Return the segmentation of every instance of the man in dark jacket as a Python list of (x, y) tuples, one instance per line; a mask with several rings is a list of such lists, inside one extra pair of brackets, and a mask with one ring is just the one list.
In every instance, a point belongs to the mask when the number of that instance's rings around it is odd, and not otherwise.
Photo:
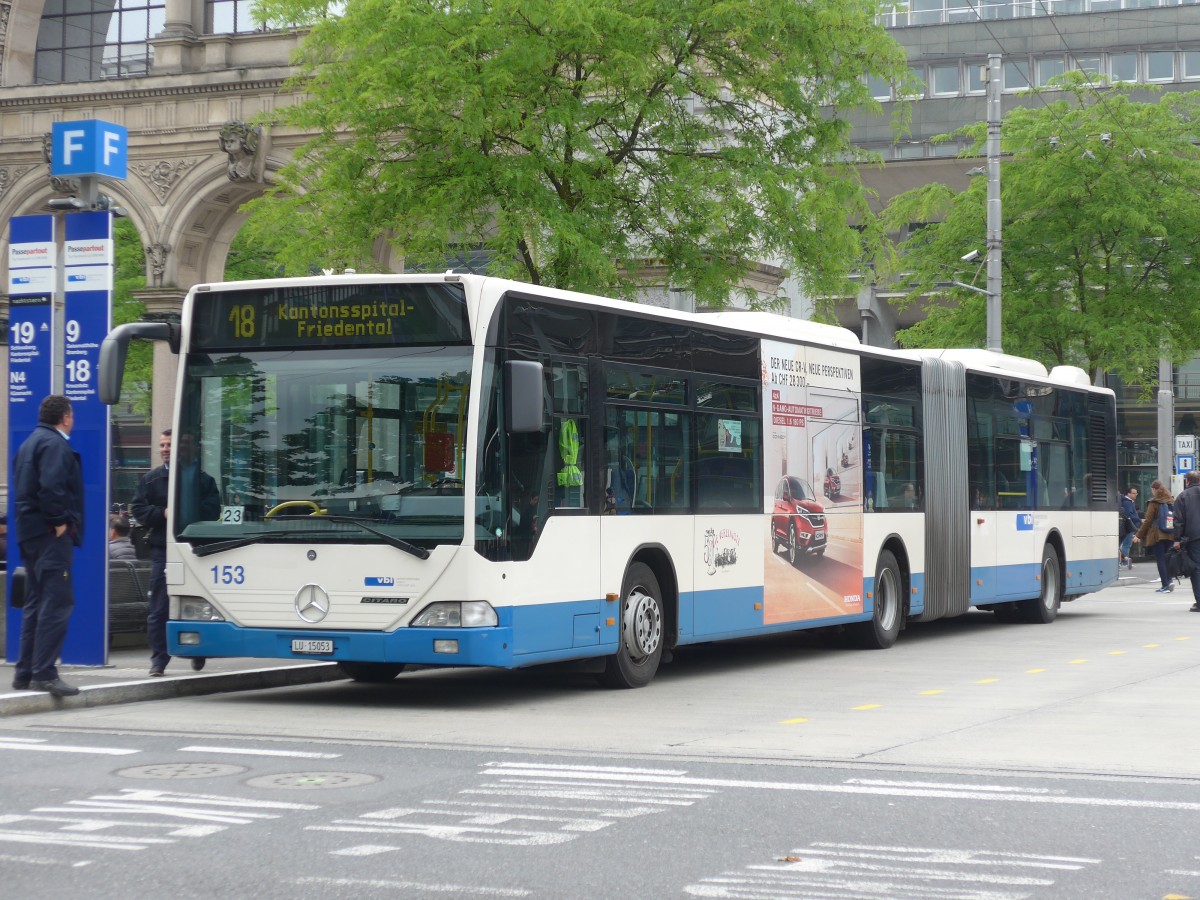
[(39, 424), (17, 451), (13, 468), (13, 518), (21, 559), (27, 573), (18, 658), (12, 686), (14, 690), (36, 689), (60, 697), (78, 694), (80, 689), (60, 679), (56, 665), (61, 652), (74, 603), (72, 577), (73, 550), (83, 542), (84, 490), (80, 457), (70, 448), (69, 437), (74, 420), (70, 401), (63, 395), (49, 395), (39, 404)]
[[(151, 553), (151, 591), (147, 621), (147, 636), (151, 652), (150, 677), (162, 676), (171, 658), (167, 649), (166, 624), (169, 614), (169, 600), (165, 578), (167, 513), (169, 504), (168, 482), (172, 453), (172, 432), (169, 428), (160, 435), (159, 449), (163, 464), (142, 477), (130, 508), (135, 518), (148, 529), (147, 538)], [(218, 490), (212, 477), (198, 470), (194, 458), (194, 446), (188, 434), (181, 437), (179, 467), (184, 486), (183, 497), (184, 512), (178, 515), (177, 529), (194, 519), (216, 519), (220, 511), (220, 500)], [(191, 658), (191, 667), (197, 671), (202, 670), (207, 660), (202, 657)], [(186, 512), (190, 506), (196, 508), (194, 513)]]
[(149, 674), (154, 677), (162, 676), (170, 659), (167, 649), (166, 634), (166, 623), (169, 613), (169, 600), (165, 582), (166, 532), (168, 501), (168, 484), (172, 442), (172, 431), (166, 428), (160, 436), (159, 449), (163, 464), (152, 470), (140, 479), (137, 491), (130, 506), (130, 512), (145, 529), (151, 556), (151, 585), (147, 621), (147, 635), (151, 653)]
[(1188, 555), (1194, 565), (1191, 580), (1194, 602), (1190, 611), (1200, 612), (1200, 471), (1190, 471), (1185, 476), (1185, 488), (1175, 500), (1173, 505), (1174, 517), (1174, 534), (1177, 539), (1174, 545), (1176, 549), (1182, 548)]

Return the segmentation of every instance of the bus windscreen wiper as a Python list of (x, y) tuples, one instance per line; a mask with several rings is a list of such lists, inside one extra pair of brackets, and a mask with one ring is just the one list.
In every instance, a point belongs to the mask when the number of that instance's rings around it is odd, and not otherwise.
[(313, 519), (344, 524), (353, 524), (378, 537), (386, 543), (423, 560), (430, 557), (430, 551), (398, 538), (365, 524), (362, 520), (351, 516), (331, 515), (323, 515), (319, 516), (278, 516), (277, 519)]
[(327, 530), (316, 530), (294, 531), (285, 532), (275, 530), (258, 532), (239, 538), (216, 542), (192, 547), (193, 555), (201, 557), (239, 548), (260, 542), (269, 537), (290, 536), (300, 534), (327, 534)]

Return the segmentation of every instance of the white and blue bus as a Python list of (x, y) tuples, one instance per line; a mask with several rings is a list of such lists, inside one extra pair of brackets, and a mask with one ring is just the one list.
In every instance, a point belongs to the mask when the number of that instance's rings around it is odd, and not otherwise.
[(589, 658), (613, 687), (645, 686), (669, 652), (688, 644), (809, 628), (837, 629), (865, 648), (887, 648), (906, 625), (987, 609), (1003, 620), (1051, 623), (1062, 602), (1105, 587), (1118, 575), (1114, 394), (1092, 386), (1084, 372), (984, 351), (890, 351), (862, 346), (848, 330), (757, 312), (690, 314), (478, 276), (323, 276), (196, 286), (186, 297), (181, 324), (142, 323), (117, 327), (101, 348), (101, 394), (115, 400), (130, 337), (165, 339), (180, 354), (166, 571), (170, 599), (169, 652), (182, 657), (310, 658), (336, 661), (353, 680), (386, 682), (410, 664), (515, 667)]

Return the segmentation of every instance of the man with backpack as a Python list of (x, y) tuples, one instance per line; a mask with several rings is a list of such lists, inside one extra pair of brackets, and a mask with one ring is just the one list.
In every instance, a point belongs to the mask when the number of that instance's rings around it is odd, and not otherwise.
[(1191, 471), (1186, 474), (1184, 483), (1185, 488), (1174, 501), (1174, 523), (1175, 549), (1181, 549), (1191, 561), (1193, 565), (1190, 575), (1194, 602), (1189, 611), (1200, 612), (1200, 471)]

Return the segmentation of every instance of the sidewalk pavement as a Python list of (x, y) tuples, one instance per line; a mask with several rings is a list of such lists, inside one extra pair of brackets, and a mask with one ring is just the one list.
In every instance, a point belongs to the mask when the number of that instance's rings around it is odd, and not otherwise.
[[(60, 665), (60, 675), (68, 682), (81, 688), (79, 695), (57, 699), (44, 692), (11, 691), (13, 667), (9, 662), (0, 666), (0, 718), (29, 713), (109, 705), (113, 704), (331, 681), (345, 678), (334, 663), (303, 659), (210, 658), (201, 672), (194, 672), (187, 658), (173, 658), (163, 677), (149, 678), (149, 649), (144, 646), (112, 648), (107, 667)], [(1146, 590), (1159, 584), (1155, 562), (1149, 560), (1135, 563), (1133, 570), (1122, 569), (1116, 586)], [(1188, 584), (1177, 585), (1176, 592), (1183, 591), (1182, 598), (1190, 595)]]
[(193, 671), (188, 658), (173, 658), (162, 677), (149, 677), (149, 649), (142, 646), (110, 650), (107, 666), (59, 665), (60, 677), (81, 689), (78, 695), (56, 699), (43, 691), (12, 691), (13, 664), (0, 664), (0, 718), (22, 714), (226, 692), (315, 683), (345, 678), (334, 663), (303, 659), (214, 658), (208, 660), (202, 672)]

